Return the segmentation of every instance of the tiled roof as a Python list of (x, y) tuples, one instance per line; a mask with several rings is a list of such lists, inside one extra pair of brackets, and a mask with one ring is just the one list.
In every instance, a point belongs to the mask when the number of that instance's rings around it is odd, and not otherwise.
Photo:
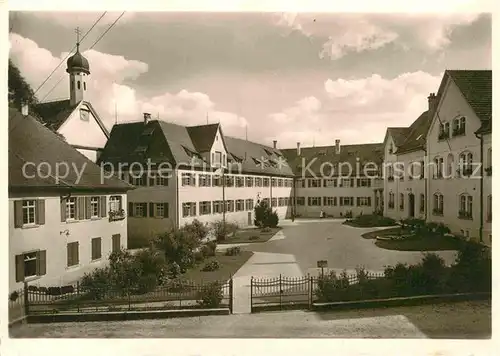
[(70, 99), (61, 100), (49, 102), (41, 103), (34, 106), (33, 109), (35, 113), (39, 115), (51, 130), (57, 131), (75, 109), (77, 105), (70, 105)]
[(406, 139), (406, 135), (408, 132), (408, 128), (406, 127), (391, 127), (387, 128), (387, 130), (390, 135), (391, 135), (394, 141), (395, 146), (397, 147), (401, 146)]
[[(359, 174), (363, 173), (363, 168), (365, 164), (370, 163), (372, 169), (374, 164), (379, 168), (383, 161), (383, 143), (375, 143), (371, 144), (364, 144), (342, 145), (339, 154), (335, 154), (335, 146), (307, 147), (301, 148), (301, 155), (297, 156), (297, 149), (285, 149), (281, 150), (297, 176), (311, 176), (311, 171), (316, 175), (336, 175), (340, 173), (343, 175), (356, 174), (357, 164), (359, 165), (360, 170)], [(338, 165), (342, 163), (340, 170)], [(375, 173), (371, 171), (367, 173)]]
[(446, 72), (452, 79), (458, 87), (463, 95), (482, 123), (481, 131), (486, 131), (491, 130), (492, 108), (492, 70), (447, 70)]
[[(159, 120), (152, 120), (145, 124), (141, 122), (126, 123), (115, 125), (112, 130), (108, 141), (100, 157), (99, 162), (108, 162), (116, 164), (137, 162), (146, 163), (149, 158), (152, 163), (159, 164), (167, 161), (173, 166), (185, 165), (191, 166), (194, 159), (194, 166), (202, 168), (204, 163), (209, 167), (209, 157), (206, 150), (213, 142), (219, 124), (214, 124), (203, 126), (187, 127)], [(281, 154), (279, 150), (248, 141), (225, 136), (224, 141), (228, 151), (228, 159), (240, 164), (243, 172), (293, 176), (291, 169), (285, 165), (281, 166), (277, 163)], [(255, 160), (262, 160), (263, 156), (267, 160), (273, 162), (265, 165), (263, 169)], [(204, 131), (212, 139), (210, 143), (207, 137), (203, 137)], [(232, 171), (236, 171), (235, 165)]]
[(187, 127), (188, 132), (195, 147), (198, 152), (201, 153), (209, 151), (212, 147), (219, 125), (220, 124), (211, 124), (209, 125), (204, 125)]
[(410, 151), (417, 150), (425, 148), (426, 141), (426, 137), (431, 125), (432, 120), (432, 116), (429, 111), (425, 111), (413, 122), (407, 130), (406, 138), (402, 144), (398, 148), (396, 153), (399, 154)]
[[(133, 189), (130, 185), (114, 177), (105, 179), (101, 183), (101, 168), (60, 138), (53, 132), (31, 116), (24, 117), (17, 109), (9, 109), (9, 190), (22, 189), (38, 189), (46, 191), (48, 189), (67, 189), (121, 191)], [(35, 172), (37, 166), (48, 170), (47, 165), (51, 167), (52, 173), (56, 172), (56, 166), (65, 163), (70, 167), (67, 177), (58, 180), (52, 175), (46, 178)], [(22, 168), (27, 161), (35, 165), (27, 165), (25, 175)], [(83, 172), (80, 178), (73, 167), (77, 168), (79, 172)], [(60, 171), (65, 173), (64, 167)], [(45, 165), (40, 165), (43, 161)]]

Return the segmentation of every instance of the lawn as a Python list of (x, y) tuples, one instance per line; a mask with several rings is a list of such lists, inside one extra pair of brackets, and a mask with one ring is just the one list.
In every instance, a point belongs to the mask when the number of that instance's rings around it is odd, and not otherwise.
[(270, 228), (267, 230), (259, 229), (261, 228), (244, 229), (236, 231), (235, 235), (229, 238), (224, 241), (219, 242), (219, 244), (249, 243), (259, 243), (268, 241), (271, 238), (282, 228), (277, 227), (275, 228)]
[[(227, 280), (239, 270), (248, 260), (254, 253), (250, 251), (241, 251), (240, 255), (231, 256), (227, 256), (222, 252), (217, 252), (216, 256), (207, 258), (202, 262), (182, 275), (182, 277), (195, 283), (218, 281), (223, 281)], [(201, 271), (203, 266), (213, 260), (217, 260), (220, 264), (220, 269), (213, 271)]]
[(361, 215), (351, 219), (347, 219), (344, 224), (349, 226), (362, 228), (373, 227), (377, 227), (394, 226), (398, 224), (393, 219), (386, 217), (378, 215)]
[[(380, 248), (389, 250), (408, 251), (434, 251), (457, 250), (462, 246), (464, 242), (457, 238), (449, 236), (431, 235), (427, 235), (425, 236), (411, 237), (401, 240), (377, 240), (374, 244)], [(366, 239), (374, 239), (378, 236), (384, 236), (395, 235), (402, 231), (400, 227), (376, 231), (363, 234), (362, 237)]]

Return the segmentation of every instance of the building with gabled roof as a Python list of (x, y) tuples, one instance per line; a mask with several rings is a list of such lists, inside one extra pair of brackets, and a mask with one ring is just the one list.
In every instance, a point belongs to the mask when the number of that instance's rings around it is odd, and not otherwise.
[(291, 194), (294, 174), (286, 163), (280, 150), (245, 140), (224, 136), (220, 124), (213, 124), (188, 127), (160, 120), (152, 120), (150, 114), (145, 113), (143, 121), (118, 124), (112, 128), (109, 139), (99, 159), (100, 164), (114, 170), (124, 179), (138, 188), (129, 193), (129, 221), (128, 232), (132, 245), (142, 245), (149, 239), (174, 227), (179, 227), (196, 219), (208, 223), (220, 220), (236, 223), (240, 225), (253, 225), (253, 208), (258, 200), (266, 200), (277, 211), (280, 218), (290, 217), (291, 211)]
[(127, 246), (127, 216), (125, 212), (127, 191), (134, 187), (112, 175), (103, 176), (99, 167), (34, 118), (15, 109), (9, 109), (9, 161), (8, 180), (9, 208), (9, 290), (16, 290), (22, 287), (24, 282), (48, 287), (59, 286), (74, 282), (96, 267), (104, 266), (111, 251)]

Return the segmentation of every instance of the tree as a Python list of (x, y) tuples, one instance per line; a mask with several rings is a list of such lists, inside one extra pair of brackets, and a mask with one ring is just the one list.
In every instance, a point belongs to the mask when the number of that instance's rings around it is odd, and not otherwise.
[(37, 104), (38, 101), (32, 88), (26, 81), (19, 70), (12, 61), (13, 60), (9, 59), (8, 78), (8, 88), (9, 92), (8, 94), (9, 106), (13, 107), (20, 108), (23, 103), (31, 105)]
[(260, 228), (265, 227), (276, 227), (279, 221), (277, 213), (272, 211), (271, 207), (268, 206), (266, 202), (262, 200), (255, 205), (254, 212), (254, 225)]
[(182, 274), (188, 267), (190, 267), (195, 263), (194, 255), (194, 251), (200, 247), (201, 243), (198, 238), (184, 229), (174, 229), (174, 230), (166, 232), (158, 236), (155, 241), (155, 246), (164, 252), (167, 263), (171, 264), (176, 263), (180, 266)]

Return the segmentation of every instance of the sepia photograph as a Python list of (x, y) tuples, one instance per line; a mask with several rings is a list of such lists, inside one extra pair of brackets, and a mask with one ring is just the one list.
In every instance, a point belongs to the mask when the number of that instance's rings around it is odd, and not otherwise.
[(411, 13), (135, 11), (8, 11), (8, 207), (8, 288), (8, 332), (11, 338), (207, 338), (444, 339), (483, 340), (492, 338), (492, 13), (476, 11)]

